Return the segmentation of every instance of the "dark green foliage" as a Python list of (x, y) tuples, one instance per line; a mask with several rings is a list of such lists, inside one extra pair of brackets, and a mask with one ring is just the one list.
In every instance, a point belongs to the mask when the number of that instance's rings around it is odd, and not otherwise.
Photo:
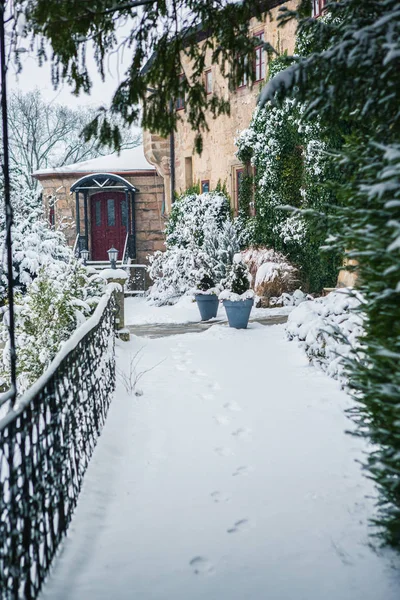
[(212, 276), (211, 272), (209, 272), (203, 269), (199, 274), (196, 286), (198, 290), (202, 291), (206, 291), (215, 286), (215, 282)]
[(224, 287), (229, 290), (233, 293), (240, 295), (249, 290), (250, 286), (250, 280), (248, 268), (244, 262), (240, 260), (234, 260), (228, 276), (224, 284)]
[(400, 239), (400, 17), (398, 0), (343, 0), (329, 4), (333, 17), (327, 21), (300, 20), (300, 31), (314, 38), (314, 54), (297, 59), (297, 63), (286, 71), (284, 79), (278, 75), (265, 87), (263, 101), (274, 100), (277, 95), (292, 95), (306, 104), (308, 119), (320, 118), (323, 127), (335, 131), (344, 122), (345, 142), (336, 160), (343, 174), (343, 180), (337, 184), (337, 191), (342, 203), (334, 213), (335, 230), (328, 246), (358, 261), (358, 286), (364, 298), (365, 332), (360, 349), (347, 364), (349, 384), (357, 406), (350, 412), (357, 425), (357, 434), (372, 442), (373, 446), (366, 458), (364, 466), (378, 488), (379, 498), (374, 524), (378, 526), (375, 533), (384, 541), (400, 549)]
[[(330, 216), (337, 202), (335, 190), (326, 184), (330, 178), (342, 177), (334, 166), (335, 160), (332, 156), (333, 149), (344, 143), (340, 133), (333, 136), (321, 127), (319, 120), (309, 123), (303, 120), (304, 106), (287, 99), (279, 106), (268, 105), (256, 110), (249, 129), (239, 140), (238, 157), (249, 167), (251, 161), (255, 168), (254, 183), (250, 175), (244, 176), (239, 197), (240, 216), (247, 220), (247, 227), (250, 233), (250, 242), (254, 245), (265, 245), (285, 254), (298, 269), (302, 288), (311, 292), (321, 292), (322, 288), (335, 286), (342, 259), (341, 253), (333, 251), (321, 252), (320, 248), (326, 238), (330, 222)], [(294, 61), (283, 54), (270, 62), (269, 71), (271, 76), (275, 75)], [(255, 204), (255, 216), (250, 218), (248, 208), (253, 199)]]
[(251, 213), (251, 205), (254, 201), (254, 179), (252, 175), (248, 172), (244, 173), (240, 184), (238, 202), (238, 214), (239, 218), (245, 221), (250, 217)]

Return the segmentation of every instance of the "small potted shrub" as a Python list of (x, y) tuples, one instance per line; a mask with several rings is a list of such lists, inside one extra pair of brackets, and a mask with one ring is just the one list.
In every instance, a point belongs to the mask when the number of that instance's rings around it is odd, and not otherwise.
[(200, 313), (202, 322), (216, 317), (218, 310), (219, 302), (217, 293), (218, 293), (215, 283), (212, 276), (209, 272), (202, 270), (199, 275), (195, 293), (195, 297)]
[(240, 329), (247, 328), (250, 314), (254, 301), (254, 292), (250, 288), (251, 277), (249, 271), (240, 254), (236, 254), (231, 269), (227, 278), (224, 282), (224, 291), (219, 295), (219, 299), (223, 301), (230, 327)]

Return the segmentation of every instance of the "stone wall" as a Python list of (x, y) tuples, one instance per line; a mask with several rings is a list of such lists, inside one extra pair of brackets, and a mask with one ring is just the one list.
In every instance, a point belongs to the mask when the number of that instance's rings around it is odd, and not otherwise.
[[(147, 256), (155, 251), (164, 249), (164, 238), (165, 218), (163, 214), (164, 188), (164, 180), (153, 170), (132, 172), (132, 174), (118, 173), (138, 189), (135, 196), (136, 244), (136, 263), (147, 263)], [(56, 198), (55, 207), (55, 218), (56, 228), (62, 229), (70, 246), (74, 245), (76, 237), (76, 213), (75, 194), (70, 194), (70, 188), (83, 174), (79, 173), (68, 175), (51, 175), (38, 177), (43, 189), (43, 198), (46, 214), (49, 218), (49, 203), (52, 198)], [(83, 196), (81, 195), (80, 207), (81, 233), (83, 233), (84, 212), (83, 205)]]
[[(228, 88), (228, 83), (216, 65), (211, 65), (211, 51), (207, 51), (205, 71), (211, 69), (214, 91), (230, 102), (231, 116), (222, 115), (215, 119), (208, 118), (209, 131), (203, 134), (204, 148), (201, 156), (194, 153), (194, 141), (196, 132), (192, 131), (186, 120), (184, 110), (180, 111), (180, 119), (175, 136), (175, 168), (176, 178), (175, 189), (178, 193), (183, 191), (193, 183), (208, 181), (212, 190), (220, 182), (225, 183), (235, 208), (237, 194), (236, 185), (236, 171), (243, 166), (235, 155), (237, 149), (234, 142), (239, 132), (248, 127), (257, 103), (257, 99), (264, 82), (257, 83), (252, 86), (246, 85), (232, 92)], [(287, 51), (290, 55), (294, 50), (296, 24), (293, 19), (283, 27), (278, 28), (277, 17), (279, 13), (279, 6), (267, 13), (264, 23), (252, 18), (249, 27), (249, 35), (256, 35), (263, 32), (265, 41), (281, 52)], [(161, 165), (169, 163), (169, 141), (165, 140), (161, 153), (161, 137), (145, 132), (144, 137), (144, 149), (146, 157), (165, 179), (166, 189), (170, 184), (169, 173), (165, 175)], [(186, 76), (190, 76), (191, 67), (189, 57), (183, 57), (183, 66)], [(289, 8), (295, 8), (298, 0), (291, 0), (285, 5)], [(266, 74), (268, 71), (268, 58), (265, 52), (266, 66)], [(170, 206), (168, 193), (167, 200), (167, 208), (169, 212)]]

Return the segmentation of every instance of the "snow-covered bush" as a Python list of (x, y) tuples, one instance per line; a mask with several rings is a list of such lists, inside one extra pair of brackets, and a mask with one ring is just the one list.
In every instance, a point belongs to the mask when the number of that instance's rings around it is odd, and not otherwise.
[(254, 292), (250, 289), (251, 281), (251, 276), (248, 268), (244, 261), (241, 254), (238, 253), (234, 255), (232, 267), (231, 265), (227, 278), (222, 281), (221, 284), (224, 289), (219, 296), (219, 300), (227, 300), (236, 301), (243, 300), (254, 297)]
[(226, 196), (219, 192), (192, 194), (183, 196), (174, 203), (166, 230), (166, 252), (156, 252), (150, 259), (149, 274), (154, 283), (149, 292), (148, 300), (158, 305), (174, 304), (182, 295), (194, 289), (200, 272), (206, 269), (217, 284), (227, 274), (227, 270), (232, 263), (234, 254), (240, 250), (240, 236), (234, 222), (231, 221), (229, 202)]
[[(63, 233), (52, 229), (44, 216), (40, 198), (33, 190), (27, 190), (18, 174), (12, 173), (12, 201), (14, 209), (14, 224), (12, 228), (13, 254), (13, 276), (15, 284), (15, 318), (17, 357), (17, 373), (18, 393), (23, 393), (43, 372), (62, 345), (78, 325), (86, 319), (94, 309), (105, 285), (96, 275), (92, 274), (77, 261), (67, 244)], [(0, 305), (2, 305), (2, 319), (0, 323), (0, 338), (5, 345), (0, 363), (0, 378), (3, 387), (7, 388), (9, 384), (9, 348), (7, 294), (8, 285), (6, 255), (4, 251), (5, 241), (5, 216), (0, 212), (0, 243), (2, 250), (0, 281)]]
[[(12, 229), (13, 249), (13, 274), (16, 287), (23, 291), (30, 285), (42, 267), (52, 269), (54, 264), (61, 262), (66, 263), (71, 257), (71, 252), (66, 243), (64, 235), (60, 232), (52, 230), (44, 219), (41, 208), (37, 208), (25, 219), (16, 224)], [(3, 267), (0, 282), (0, 293), (4, 297), (7, 285), (7, 268), (5, 255), (3, 252)], [(4, 233), (0, 232), (0, 238), (3, 247), (4, 243)]]
[(271, 297), (269, 300), (269, 307), (295, 307), (304, 302), (308, 300), (314, 300), (314, 296), (304, 293), (301, 289), (297, 289), (292, 293), (284, 293), (278, 297)]
[(316, 365), (332, 377), (345, 383), (346, 377), (344, 372), (345, 366), (345, 360), (358, 345), (358, 340), (363, 334), (362, 297), (353, 290), (343, 288), (333, 292), (324, 297), (309, 301), (303, 301), (290, 313), (286, 327), (288, 340), (296, 340), (304, 350), (312, 364)]
[[(72, 257), (68, 263), (56, 262), (43, 266), (25, 294), (20, 293), (15, 296), (17, 367), (17, 385), (19, 394), (23, 393), (43, 372), (71, 334), (93, 311), (104, 289), (104, 281), (96, 274), (92, 274)], [(8, 314), (7, 307), (3, 307), (3, 319), (0, 325), (0, 338), (5, 344), (0, 365), (0, 378), (9, 384), (9, 353)]]
[(150, 264), (148, 271), (150, 276), (154, 283), (150, 289), (149, 294), (147, 299), (152, 303), (159, 306), (176, 303), (179, 298), (186, 293), (194, 288), (198, 274), (205, 264), (205, 257), (196, 243), (193, 242), (185, 247), (174, 246), (168, 247), (165, 252), (157, 252), (149, 258)]
[[(24, 180), (16, 173), (12, 173), (12, 201), (14, 213), (14, 224), (12, 228), (13, 256), (13, 271), (14, 283), (17, 289), (24, 292), (43, 266), (51, 270), (53, 264), (66, 263), (71, 259), (72, 252), (68, 247), (63, 232), (53, 230), (50, 226), (44, 215), (40, 196), (35, 191), (24, 188)], [(0, 211), (0, 238), (1, 258), (0, 281), (0, 304), (4, 303), (7, 292), (7, 265), (6, 254), (4, 250), (6, 233), (4, 212)], [(0, 184), (0, 195), (2, 189)]]
[[(306, 58), (297, 57), (296, 62), (281, 78), (270, 81), (262, 93), (262, 100), (276, 100), (276, 93), (290, 95), (306, 105), (309, 120), (318, 119), (325, 130), (341, 135), (346, 142), (336, 154), (335, 162), (344, 174), (339, 182), (329, 173), (327, 185), (335, 188), (343, 204), (337, 208), (328, 247), (358, 262), (358, 288), (365, 300), (364, 336), (361, 349), (350, 356), (346, 373), (355, 405), (351, 411), (356, 427), (355, 435), (365, 438), (370, 444), (363, 461), (364, 471), (375, 483), (379, 491), (373, 532), (400, 550), (400, 371), (399, 367), (400, 345), (400, 115), (399, 107), (400, 71), (400, 16), (398, 0), (344, 0), (339, 2), (329, 2), (332, 21), (306, 18), (299, 20), (298, 31), (313, 37), (313, 51)], [(301, 0), (304, 8), (307, 0)]]
[(256, 248), (249, 248), (242, 252), (242, 256), (244, 261), (248, 267), (252, 278), (252, 285), (256, 293), (260, 297), (268, 297), (279, 296), (294, 290), (297, 279), (297, 270), (289, 263), (284, 255), (269, 248), (260, 247)]

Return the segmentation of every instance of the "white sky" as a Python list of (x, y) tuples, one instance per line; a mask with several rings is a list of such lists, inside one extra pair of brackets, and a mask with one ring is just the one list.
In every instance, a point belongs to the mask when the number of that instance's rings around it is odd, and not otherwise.
[[(88, 46), (86, 58), (93, 85), (90, 95), (81, 93), (79, 97), (73, 95), (71, 89), (67, 84), (62, 84), (55, 90), (51, 81), (51, 75), (50, 60), (40, 67), (35, 51), (28, 51), (20, 54), (21, 62), (23, 66), (22, 72), (17, 75), (15, 66), (11, 60), (9, 65), (8, 84), (10, 89), (19, 89), (25, 92), (39, 88), (49, 100), (75, 107), (85, 105), (99, 106), (110, 103), (112, 96), (130, 63), (131, 53), (130, 49), (120, 50), (112, 54), (105, 62), (106, 80), (102, 81), (93, 57), (93, 50)], [(129, 21), (119, 27), (118, 37), (122, 40), (130, 27)], [(28, 42), (20, 39), (19, 46), (28, 47)]]

